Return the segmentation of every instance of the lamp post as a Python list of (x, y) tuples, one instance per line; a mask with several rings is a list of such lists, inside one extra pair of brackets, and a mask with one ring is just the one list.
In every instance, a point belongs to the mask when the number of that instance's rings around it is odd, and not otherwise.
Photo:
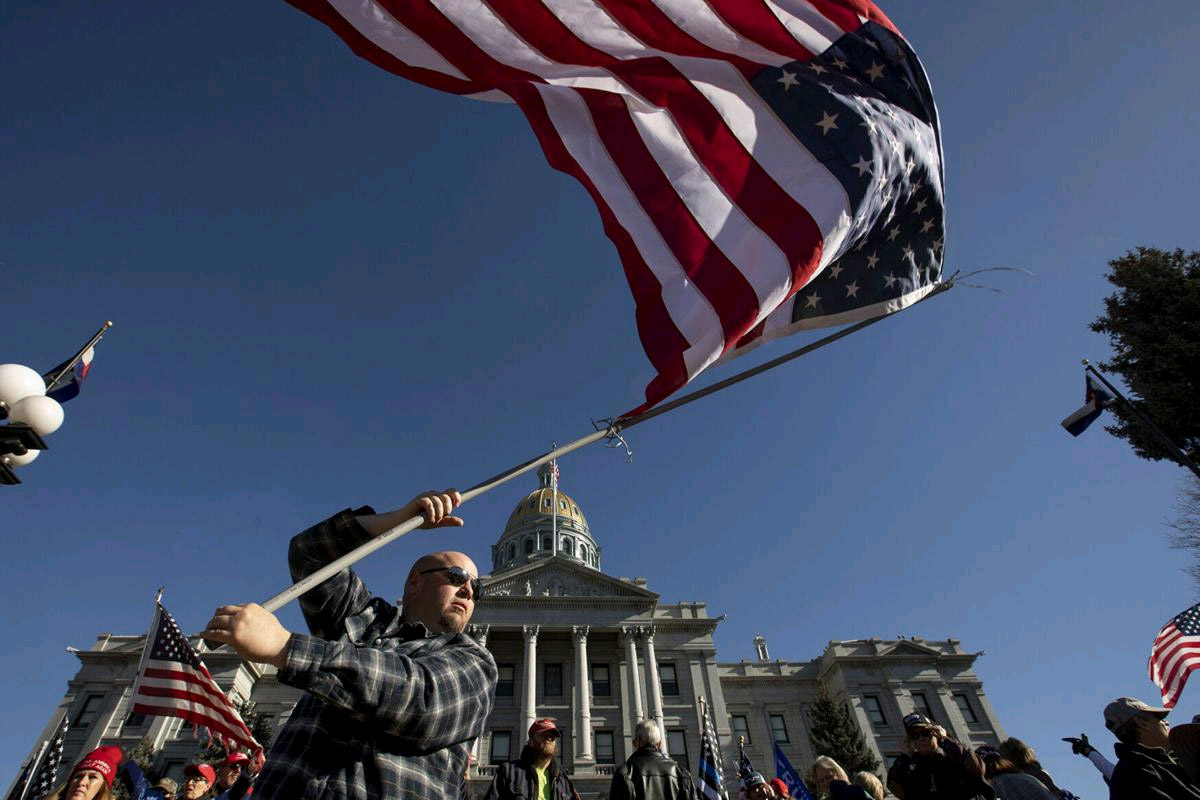
[(46, 386), (40, 374), (28, 367), (17, 364), (0, 364), (0, 420), (7, 420), (7, 424), (0, 426), (0, 485), (13, 485), (21, 482), (13, 470), (29, 464), (48, 446), (42, 437), (55, 431), (61, 426), (64, 416), (61, 404), (46, 395)]
[[(43, 437), (55, 432), (64, 422), (64, 411), (58, 400), (48, 395), (81, 361), (85, 372), (92, 348), (113, 324), (109, 320), (72, 358), (51, 370), (46, 379), (32, 368), (19, 364), (0, 364), (0, 424), (0, 443), (0, 485), (13, 485), (22, 483), (13, 470), (31, 463), (48, 446)], [(64, 401), (74, 395), (62, 395)]]

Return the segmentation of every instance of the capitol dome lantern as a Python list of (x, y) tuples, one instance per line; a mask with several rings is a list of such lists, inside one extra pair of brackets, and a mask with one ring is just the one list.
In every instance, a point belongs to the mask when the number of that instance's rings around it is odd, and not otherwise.
[(599, 570), (601, 552), (591, 535), (586, 519), (573, 498), (556, 486), (555, 465), (547, 464), (538, 469), (538, 487), (521, 500), (511, 514), (499, 539), (492, 549), (492, 570), (494, 574), (540, 560), (554, 558), (564, 558)]

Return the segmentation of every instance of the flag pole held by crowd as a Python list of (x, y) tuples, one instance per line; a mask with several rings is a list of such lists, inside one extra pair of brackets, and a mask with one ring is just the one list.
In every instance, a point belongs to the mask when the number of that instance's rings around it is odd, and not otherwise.
[(132, 711), (140, 714), (177, 717), (206, 728), (226, 746), (244, 747), (256, 753), (262, 750), (231, 701), (219, 687), (193, 647), (161, 603), (162, 588), (155, 599), (155, 609), (132, 693)]
[(8, 800), (41, 800), (51, 792), (56, 785), (58, 769), (61, 763), (65, 741), (69, 728), (69, 717), (65, 710), (56, 729), (56, 733), (52, 739), (43, 741), (36, 755), (27, 765)]
[[(859, 322), (755, 367), (639, 414), (610, 419), (604, 427), (565, 445), (557, 447), (489, 478), (462, 492), (461, 497), (464, 503), (539, 467), (596, 442), (604, 440), (619, 440), (623, 431), (810, 353), (886, 318), (891, 315), (882, 315)], [(323, 582), (333, 575), (418, 528), (424, 521), (422, 517), (415, 517), (402, 523), (335, 560), (262, 603), (264, 609), (274, 612)], [(938, 284), (923, 300), (944, 292), (953, 286), (953, 279)]]
[(1190, 673), (1200, 667), (1200, 603), (1175, 616), (1161, 628), (1153, 644), (1148, 663), (1149, 678), (1160, 690), (1164, 708), (1172, 708), (1176, 706)]
[(721, 751), (718, 738), (709, 716), (705, 697), (700, 695), (699, 700), (701, 712), (701, 752), (698, 767), (698, 781), (701, 795), (708, 800), (727, 800), (727, 795), (724, 785)]

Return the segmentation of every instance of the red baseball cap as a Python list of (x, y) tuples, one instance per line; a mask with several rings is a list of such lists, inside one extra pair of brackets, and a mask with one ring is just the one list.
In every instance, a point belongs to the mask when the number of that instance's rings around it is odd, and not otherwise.
[(780, 778), (776, 777), (769, 782), (775, 789), (781, 798), (790, 798), (790, 791), (785, 781)]
[(236, 765), (249, 762), (249, 755), (239, 751), (235, 751), (230, 753), (222, 763), (222, 766)]
[(211, 765), (204, 763), (195, 763), (187, 766), (184, 770), (184, 776), (197, 775), (205, 779), (210, 785), (214, 784), (216, 778), (214, 769)]
[(554, 719), (549, 718), (535, 720), (529, 729), (528, 734), (530, 738), (538, 734), (544, 734), (552, 731), (556, 736), (561, 737), (561, 733), (556, 726)]

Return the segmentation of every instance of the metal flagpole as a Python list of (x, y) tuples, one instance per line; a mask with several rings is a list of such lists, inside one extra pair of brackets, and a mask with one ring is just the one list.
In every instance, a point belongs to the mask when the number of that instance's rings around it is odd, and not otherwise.
[[(481, 482), (461, 493), (462, 503), (470, 500), (542, 465), (603, 439), (618, 438), (621, 432), (644, 422), (802, 356), (894, 315), (887, 314), (859, 322), (789, 353), (715, 384), (634, 416), (613, 419), (607, 426), (561, 447), (557, 447)], [(398, 525), (309, 575), (262, 603), (262, 607), (273, 612), (310, 590), (338, 572), (414, 530), (424, 523), (424, 517), (416, 516)], [(937, 285), (920, 303), (951, 288), (953, 280)]]
[[(557, 525), (558, 489), (558, 479), (557, 464), (556, 460), (551, 460), (550, 465), (550, 474), (552, 485), (552, 554), (557, 556), (558, 550)], [(556, 442), (552, 442), (552, 449), (556, 446)]]
[[(268, 611), (275, 611), (326, 580), (333, 575), (417, 528), (424, 523), (424, 517), (418, 516), (404, 522), (339, 558), (261, 604)], [(607, 428), (596, 431), (575, 441), (547, 452), (481, 482), (461, 493), (462, 501), (465, 502), (495, 488), (552, 460), (614, 435), (620, 430), (611, 425)]]
[(1193, 461), (1151, 420), (1138, 409), (1097, 370), (1092, 366), (1086, 358), (1081, 361), (1085, 367), (1085, 371), (1093, 375), (1123, 403), (1125, 408), (1172, 454), (1179, 463), (1187, 468), (1200, 478), (1200, 467)]
[(96, 345), (113, 325), (113, 321), (106, 321), (100, 329), (89, 341), (86, 345), (82, 348), (64, 365), (62, 369), (47, 382), (46, 392), (52, 391), (62, 378), (67, 375), (89, 349)]
[[(712, 751), (713, 765), (720, 782), (719, 793), (720, 798), (728, 798), (727, 791), (725, 787), (723, 763), (724, 758), (715, 725), (710, 718), (705, 696), (701, 695), (698, 699), (701, 710), (701, 739), (709, 738)], [(701, 755), (703, 756), (703, 742)]]
[(10, 800), (24, 800), (28, 793), (30, 785), (37, 774), (42, 759), (51, 743), (51, 740), (43, 740), (40, 747), (28, 767), (27, 771), (23, 774), (24, 782), (20, 787), (20, 793)]

